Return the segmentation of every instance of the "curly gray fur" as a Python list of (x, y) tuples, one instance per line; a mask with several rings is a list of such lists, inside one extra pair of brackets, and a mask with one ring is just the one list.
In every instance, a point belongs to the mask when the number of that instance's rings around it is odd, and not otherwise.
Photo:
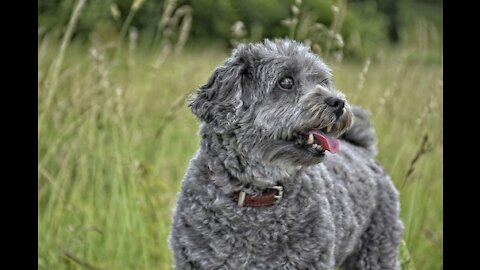
[[(229, 59), (215, 70), (207, 83), (198, 89), (189, 106), (202, 123), (200, 131), (201, 147), (190, 162), (178, 196), (169, 239), (175, 262), (175, 269), (333, 269), (337, 266), (347, 269), (399, 269), (397, 250), (403, 227), (398, 217), (399, 211), (398, 193), (389, 177), (374, 158), (376, 151), (374, 133), (365, 111), (345, 104), (345, 112), (339, 115), (325, 103), (326, 98), (333, 97), (344, 100), (345, 96), (336, 90), (331, 79), (330, 70), (322, 60), (302, 44), (289, 40), (280, 39), (256, 44), (241, 45), (234, 51)], [(298, 143), (300, 135), (309, 129), (332, 126), (330, 135), (336, 137), (343, 135), (339, 153), (323, 155)], [(266, 188), (277, 184), (284, 185), (284, 199), (272, 206), (258, 207), (239, 207), (232, 197), (235, 192), (244, 191), (250, 194), (259, 194)], [(286, 76), (291, 77), (296, 86), (288, 91), (279, 88), (278, 81)], [(209, 174), (209, 166), (214, 174)]]

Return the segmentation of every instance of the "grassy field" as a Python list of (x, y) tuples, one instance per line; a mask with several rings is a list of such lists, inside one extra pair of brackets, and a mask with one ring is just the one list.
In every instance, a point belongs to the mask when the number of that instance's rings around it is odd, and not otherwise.
[[(113, 49), (99, 45), (86, 46), (73, 43), (66, 50), (62, 65), (56, 77), (53, 63), (59, 52), (59, 44), (44, 38), (39, 44), (38, 92), (38, 269), (171, 269), (172, 259), (167, 243), (172, 210), (188, 162), (198, 146), (198, 123), (186, 106), (185, 97), (206, 81), (214, 67), (220, 64), (227, 55), (228, 51), (212, 48), (190, 49), (170, 58), (158, 69), (152, 67), (156, 54), (140, 50), (124, 51), (119, 56)], [(379, 160), (391, 175), (401, 194), (401, 216), (405, 226), (404, 240), (407, 246), (401, 249), (405, 269), (441, 269), (443, 255), (443, 160), (443, 99), (441, 51), (427, 50), (421, 46), (412, 45), (405, 48), (385, 49), (366, 62), (328, 62), (332, 65), (336, 87), (345, 92), (351, 103), (363, 106), (371, 111), (379, 140)]]

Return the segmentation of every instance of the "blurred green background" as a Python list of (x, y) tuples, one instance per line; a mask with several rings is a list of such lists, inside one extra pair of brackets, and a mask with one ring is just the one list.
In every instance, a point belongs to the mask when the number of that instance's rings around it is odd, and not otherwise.
[(180, 1), (126, 0), (89, 1), (85, 0), (45, 0), (38, 3), (38, 269), (172, 269), (172, 258), (167, 243), (172, 209), (188, 162), (198, 147), (198, 122), (186, 106), (186, 99), (200, 85), (206, 82), (213, 69), (224, 61), (233, 47), (240, 42), (254, 42), (273, 37), (289, 37), (306, 43), (332, 67), (336, 86), (345, 93), (351, 103), (364, 107), (371, 111), (379, 142), (378, 159), (390, 174), (401, 194), (401, 215), (405, 228), (401, 249), (402, 269), (442, 269), (443, 249), (443, 1), (385, 0), (346, 1), (342, 0), (217, 1), (209, 0)]

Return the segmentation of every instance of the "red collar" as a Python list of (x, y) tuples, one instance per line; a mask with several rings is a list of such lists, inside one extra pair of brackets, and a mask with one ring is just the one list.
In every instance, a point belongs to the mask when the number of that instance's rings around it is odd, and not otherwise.
[[(242, 191), (233, 193), (232, 195), (233, 199), (237, 203), (239, 207), (247, 206), (252, 207), (257, 207), (268, 206), (273, 205), (281, 201), (283, 197), (283, 186), (277, 185), (272, 187), (268, 188), (261, 194), (248, 194)], [(212, 177), (214, 173), (208, 165), (208, 175)]]
[(238, 206), (242, 207), (244, 206), (257, 207), (273, 205), (277, 203), (282, 200), (283, 194), (283, 186), (277, 185), (279, 186), (274, 186), (267, 189), (264, 193), (260, 194), (251, 195), (246, 193), (242, 191), (233, 193), (234, 200), (238, 203)]

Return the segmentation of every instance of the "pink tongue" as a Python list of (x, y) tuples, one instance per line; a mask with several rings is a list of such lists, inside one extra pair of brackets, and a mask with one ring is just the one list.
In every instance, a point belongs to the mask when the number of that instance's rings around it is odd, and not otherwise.
[(339, 148), (339, 144), (340, 145), (338, 140), (327, 135), (317, 130), (313, 130), (309, 133), (312, 133), (315, 138), (317, 142), (319, 142), (324, 149), (330, 151), (328, 152), (334, 153), (338, 152)]

